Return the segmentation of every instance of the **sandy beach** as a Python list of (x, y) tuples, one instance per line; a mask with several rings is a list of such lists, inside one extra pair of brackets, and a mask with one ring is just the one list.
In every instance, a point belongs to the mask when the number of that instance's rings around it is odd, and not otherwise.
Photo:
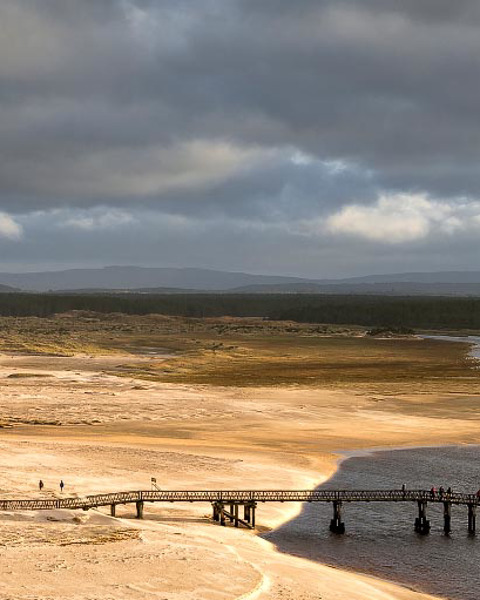
[[(149, 382), (104, 374), (109, 365), (129, 359), (121, 356), (64, 358), (4, 355), (0, 356), (1, 412), (3, 427), (0, 431), (0, 496), (5, 497), (38, 497), (38, 479), (46, 483), (41, 495), (48, 497), (59, 495), (59, 480), (65, 480), (64, 496), (134, 489), (149, 489), (151, 477), (156, 477), (159, 487), (171, 489), (310, 489), (321, 483), (334, 472), (340, 451), (381, 447), (480, 443), (480, 427), (468, 410), (473, 398), (446, 393), (385, 397), (352, 391), (296, 386), (277, 388), (231, 388)], [(254, 600), (411, 600), (430, 597), (384, 581), (328, 567), (277, 552), (273, 546), (251, 531), (212, 525), (209, 505), (153, 505), (145, 506), (145, 520), (137, 521), (132, 506), (119, 507), (116, 519), (101, 511), (64, 511), (0, 514), (0, 598), (35, 599), (115, 600), (153, 598), (169, 600), (231, 599)], [(266, 531), (293, 517), (301, 509), (300, 505), (260, 505), (257, 516), (258, 532)], [(458, 418), (451, 418), (451, 403), (456, 402)]]

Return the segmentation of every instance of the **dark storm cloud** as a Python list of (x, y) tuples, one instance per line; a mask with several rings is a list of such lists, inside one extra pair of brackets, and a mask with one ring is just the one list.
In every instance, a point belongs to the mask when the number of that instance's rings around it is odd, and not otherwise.
[[(380, 1), (290, 2), (213, 1), (201, 2), (53, 1), (19, 1), (2, 4), (9, 53), (3, 51), (2, 88), (2, 177), (4, 194), (25, 192), (65, 200), (81, 196), (81, 181), (69, 184), (77, 169), (81, 179), (93, 168), (88, 158), (96, 152), (98, 162), (105, 161), (105, 170), (128, 170), (137, 155), (143, 162), (146, 151), (194, 140), (226, 139), (233, 145), (257, 145), (263, 148), (294, 146), (327, 159), (349, 160), (376, 171), (379, 182), (401, 188), (423, 188), (438, 193), (473, 192), (479, 183), (476, 165), (478, 156), (479, 74), (480, 38), (477, 27), (480, 11), (477, 2), (408, 2)], [(115, 198), (119, 193), (107, 174), (94, 173), (100, 184), (84, 195)], [(12, 40), (20, 33), (24, 34), (24, 43)], [(112, 164), (112, 152), (122, 154)], [(148, 195), (139, 187), (138, 196)]]
[[(397, 217), (403, 221), (398, 236), (410, 228), (413, 235), (435, 235), (436, 212), (451, 219), (451, 230), (464, 231), (457, 221), (475, 218), (480, 177), (478, 167), (480, 136), (480, 4), (473, 0), (214, 0), (3, 0), (0, 8), (0, 210), (15, 215), (66, 208), (84, 209), (107, 205), (134, 213), (141, 208), (193, 219), (222, 218), (233, 233), (237, 223), (274, 221), (279, 238), (282, 223), (285, 248), (294, 243), (292, 221), (327, 220), (338, 212), (337, 226), (354, 233), (348, 218), (352, 214), (384, 223)], [(341, 212), (347, 206), (371, 207), (369, 212)], [(392, 208), (396, 203), (407, 206), (397, 216)], [(3, 216), (5, 232), (15, 226)], [(464, 206), (470, 197), (472, 211)]]

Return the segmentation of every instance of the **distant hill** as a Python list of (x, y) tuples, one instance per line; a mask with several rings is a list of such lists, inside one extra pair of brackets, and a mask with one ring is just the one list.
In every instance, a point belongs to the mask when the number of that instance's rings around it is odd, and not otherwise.
[(390, 283), (351, 283), (319, 284), (309, 283), (301, 284), (251, 285), (229, 290), (229, 293), (269, 294), (312, 294), (335, 295), (368, 295), (391, 296), (480, 296), (480, 283), (427, 283), (405, 282), (392, 282)]
[(114, 293), (119, 294), (132, 292), (144, 294), (185, 294), (203, 292), (234, 293), (259, 293), (361, 295), (442, 296), (480, 296), (480, 271), (449, 271), (433, 273), (428, 272), (375, 275), (342, 279), (323, 279), (319, 280), (296, 277), (263, 275), (192, 268), (150, 268), (126, 266), (113, 266), (97, 269), (72, 269), (62, 271), (14, 274), (10, 273), (0, 273), (0, 292), (13, 292), (17, 288), (25, 291), (71, 293)]
[(14, 293), (19, 291), (19, 290), (9, 286), (0, 284), (0, 293)]
[(444, 283), (453, 284), (457, 283), (468, 284), (480, 284), (480, 271), (444, 271), (440, 272), (411, 272), (395, 274), (372, 275), (335, 280), (323, 281), (323, 283), (349, 283), (353, 284), (362, 283), (411, 283), (440, 284)]
[(205, 269), (187, 268), (153, 268), (112, 266), (99, 269), (74, 269), (62, 271), (17, 274), (5, 273), (0, 273), (0, 283), (32, 291), (87, 290), (85, 289), (108, 290), (116, 289), (121, 290), (151, 288), (169, 288), (220, 291), (247, 285), (260, 284), (293, 283), (307, 280), (291, 277), (254, 275), (243, 273), (226, 272)]
[[(51, 290), (47, 293), (54, 295), (62, 294), (63, 295), (104, 295), (126, 295), (130, 294), (149, 295), (155, 294), (159, 295), (178, 294), (186, 294), (215, 293), (215, 291), (209, 290), (200, 290), (180, 288), (168, 288), (160, 287), (158, 288), (143, 288), (121, 289), (103, 289), (91, 288), (67, 290)], [(230, 290), (223, 290), (217, 293), (224, 293)]]

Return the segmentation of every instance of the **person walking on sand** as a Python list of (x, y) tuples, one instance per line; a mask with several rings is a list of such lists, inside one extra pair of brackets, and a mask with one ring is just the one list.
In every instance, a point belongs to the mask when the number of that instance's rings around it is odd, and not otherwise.
[(65, 486), (64, 482), (62, 481), (64, 480), (61, 480), (59, 486), (60, 484), (60, 490), (62, 493)]
[(44, 484), (42, 480), (40, 480), (39, 483), (39, 488), (40, 492), (43, 490), (44, 486)]

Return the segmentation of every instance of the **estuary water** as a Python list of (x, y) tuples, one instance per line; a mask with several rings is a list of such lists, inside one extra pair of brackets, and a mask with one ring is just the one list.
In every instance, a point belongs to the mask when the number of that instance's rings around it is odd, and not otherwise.
[(480, 361), (480, 336), (462, 336), (456, 337), (452, 336), (430, 335), (423, 335), (422, 338), (442, 341), (453, 342), (461, 342), (470, 344), (471, 348), (468, 354), (469, 357)]
[[(431, 523), (431, 533), (427, 536), (418, 536), (413, 527), (417, 508), (415, 503), (376, 503), (344, 504), (343, 517), (346, 527), (346, 534), (342, 536), (331, 534), (328, 529), (332, 511), (332, 504), (306, 504), (299, 516), (266, 536), (280, 551), (304, 557), (330, 565), (354, 570), (397, 582), (417, 590), (456, 600), (480, 600), (480, 513), (477, 517), (477, 537), (470, 537), (467, 532), (467, 507), (452, 507), (452, 533), (448, 536), (443, 535), (443, 508), (441, 504), (428, 505), (428, 517)], [(364, 453), (345, 459), (334, 476), (318, 489), (400, 489), (403, 483), (410, 489), (453, 486), (454, 491), (473, 493), (480, 489), (480, 446), (453, 446), (447, 447), (412, 449)]]

